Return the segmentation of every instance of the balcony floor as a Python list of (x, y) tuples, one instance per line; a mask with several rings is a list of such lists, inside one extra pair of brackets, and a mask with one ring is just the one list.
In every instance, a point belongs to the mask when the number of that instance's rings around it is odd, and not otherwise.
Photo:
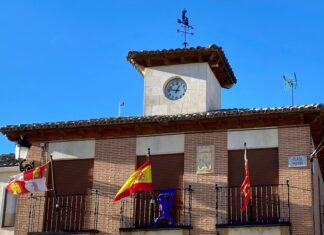
[(248, 222), (250, 223), (245, 223), (227, 224), (218, 224), (217, 223), (216, 228), (226, 228), (243, 227), (258, 227), (275, 226), (289, 226), (292, 224), (289, 222), (262, 222), (264, 223), (256, 222), (258, 223)]

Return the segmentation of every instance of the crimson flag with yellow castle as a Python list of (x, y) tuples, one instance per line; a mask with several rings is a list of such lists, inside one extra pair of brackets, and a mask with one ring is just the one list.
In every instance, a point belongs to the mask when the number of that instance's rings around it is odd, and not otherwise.
[(17, 175), (11, 177), (6, 188), (9, 192), (15, 195), (27, 193), (31, 193), (45, 191), (47, 190), (45, 174), (46, 168), (46, 164), (40, 166)]
[(142, 165), (133, 173), (131, 175), (121, 188), (116, 195), (113, 200), (114, 203), (122, 198), (129, 196), (134, 193), (138, 191), (142, 191), (151, 192), (153, 187), (152, 184), (151, 164), (151, 160), (148, 160)]

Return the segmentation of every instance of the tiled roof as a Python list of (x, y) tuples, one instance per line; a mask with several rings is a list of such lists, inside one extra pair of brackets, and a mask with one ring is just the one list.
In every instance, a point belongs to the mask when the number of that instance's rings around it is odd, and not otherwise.
[(18, 166), (18, 162), (15, 158), (15, 155), (12, 153), (8, 154), (1, 154), (0, 157), (0, 167), (9, 167)]
[[(148, 67), (165, 65), (165, 61), (167, 58), (169, 65), (176, 64), (181, 64), (201, 62), (206, 62), (210, 64), (211, 68), (215, 75), (218, 79), (222, 87), (229, 88), (233, 86), (237, 81), (237, 80), (229, 63), (222, 48), (214, 44), (209, 46), (205, 47), (198, 46), (198, 47), (157, 50), (145, 51), (130, 51), (127, 56), (127, 60), (143, 75), (143, 68)], [(150, 61), (150, 64), (147, 63), (149, 57)]]
[(312, 104), (310, 105), (304, 105), (291, 107), (291, 106), (284, 107), (264, 108), (240, 109), (224, 109), (206, 112), (185, 114), (171, 115), (142, 116), (119, 117), (103, 118), (84, 120), (73, 121), (53, 122), (39, 123), (31, 124), (9, 125), (0, 128), (0, 132), (4, 133), (12, 131), (37, 130), (44, 129), (67, 128), (85, 127), (94, 126), (103, 126), (112, 125), (127, 124), (150, 123), (173, 121), (193, 120), (226, 117), (236, 117), (245, 116), (262, 115), (284, 113), (317, 112), (324, 112), (324, 104)]

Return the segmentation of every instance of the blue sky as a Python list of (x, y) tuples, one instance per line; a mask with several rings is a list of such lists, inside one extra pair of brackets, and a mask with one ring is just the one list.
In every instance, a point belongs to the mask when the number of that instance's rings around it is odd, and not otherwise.
[[(126, 103), (121, 115), (126, 116), (143, 115), (143, 77), (125, 60), (129, 50), (145, 50), (166, 49), (182, 47), (182, 36), (175, 31), (179, 28), (177, 21), (183, 8), (187, 8), (190, 23), (195, 27), (194, 36), (189, 38), (189, 46), (204, 46), (216, 44), (222, 47), (238, 80), (237, 84), (231, 89), (222, 91), (222, 108), (287, 106), (291, 104), (291, 93), (284, 89), (282, 75), (296, 72), (298, 80), (295, 101), (297, 105), (323, 102), (324, 48), (324, 1), (255, 1), (226, 1), (212, 0), (208, 1), (140, 0), (133, 1), (129, 0), (110, 1), (106, 0), (89, 1), (39, 1), (0, 1), (0, 125), (86, 119), (117, 116), (118, 112), (118, 102), (122, 100)], [(14, 145), (1, 136), (0, 141), (0, 153), (14, 152)]]

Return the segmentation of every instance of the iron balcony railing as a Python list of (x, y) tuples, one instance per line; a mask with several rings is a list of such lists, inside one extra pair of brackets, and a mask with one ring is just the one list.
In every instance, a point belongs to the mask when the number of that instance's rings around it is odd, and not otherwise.
[(97, 191), (94, 191), (93, 193), (85, 195), (59, 195), (55, 198), (54, 196), (38, 196), (30, 195), (30, 200), (29, 217), (28, 232), (30, 234), (36, 234), (50, 232), (82, 232), (97, 233), (98, 212), (99, 204), (99, 195)]
[[(170, 216), (165, 216), (166, 218), (162, 218), (164, 213), (158, 198), (161, 196), (161, 191), (153, 191), (152, 193), (144, 192), (138, 192), (134, 194), (130, 197), (122, 199), (120, 211), (120, 231), (134, 230), (141, 229), (164, 228), (166, 227), (171, 228), (179, 228), (190, 229), (192, 228), (191, 221), (192, 197), (193, 190), (190, 185), (188, 188), (175, 190), (173, 201), (170, 212)], [(167, 219), (171, 217), (171, 221)]]
[(239, 226), (262, 225), (290, 225), (290, 213), (289, 190), (289, 184), (287, 180), (287, 184), (269, 185), (260, 185), (251, 187), (251, 198), (245, 211), (241, 212), (240, 210), (242, 203), (242, 198), (240, 192), (240, 187), (220, 187), (216, 185), (216, 227), (220, 228), (223, 227)]

